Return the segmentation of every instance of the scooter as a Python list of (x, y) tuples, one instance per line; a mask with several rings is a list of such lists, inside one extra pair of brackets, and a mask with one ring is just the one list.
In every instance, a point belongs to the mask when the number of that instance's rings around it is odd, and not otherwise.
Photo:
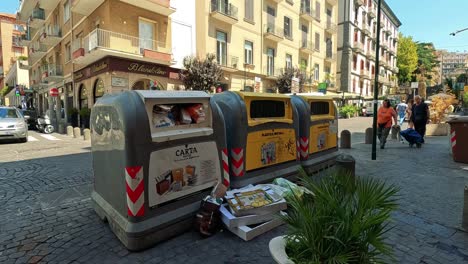
[(44, 133), (49, 134), (54, 132), (54, 127), (51, 123), (51, 121), (48, 115), (43, 116), (45, 117), (39, 117), (37, 120), (36, 126), (39, 131)]

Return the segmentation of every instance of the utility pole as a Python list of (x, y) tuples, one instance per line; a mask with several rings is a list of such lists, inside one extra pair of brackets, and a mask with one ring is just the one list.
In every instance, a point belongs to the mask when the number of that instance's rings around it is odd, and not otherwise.
[(372, 152), (372, 160), (376, 160), (376, 154), (377, 132), (377, 116), (378, 108), (377, 110), (378, 104), (378, 79), (380, 70), (379, 66), (380, 44), (381, 27), (380, 29), (381, 13), (381, 0), (378, 0), (377, 13), (377, 26), (376, 55), (376, 61), (375, 63), (376, 67), (374, 85), (374, 97), (373, 104), (374, 102), (373, 127)]

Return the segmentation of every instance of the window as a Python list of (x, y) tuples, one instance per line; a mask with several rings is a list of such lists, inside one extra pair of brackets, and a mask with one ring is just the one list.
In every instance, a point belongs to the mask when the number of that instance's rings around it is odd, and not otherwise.
[(79, 108), (82, 109), (84, 108), (88, 108), (88, 103), (87, 92), (86, 88), (82, 83), (79, 89)]
[(94, 85), (94, 103), (96, 103), (96, 101), (104, 95), (104, 84), (102, 80), (103, 79), (97, 79)]
[(247, 64), (253, 64), (253, 43), (249, 41), (245, 41), (244, 48), (244, 63)]
[(310, 105), (310, 111), (311, 115), (325, 115), (329, 114), (330, 106), (329, 102), (312, 102)]
[(288, 17), (285, 16), (284, 19), (284, 34), (286, 38), (292, 38), (292, 20)]
[(65, 47), (65, 61), (68, 62), (71, 60), (71, 46), (70, 42), (66, 44)]
[(254, 0), (245, 0), (245, 13), (244, 15), (246, 20), (253, 22), (254, 20)]
[(316, 31), (315, 36), (315, 50), (320, 51), (320, 33), (317, 33)]
[(319, 66), (320, 65), (316, 64), (314, 66), (314, 80), (319, 81), (319, 76), (320, 78), (319, 73)]
[(152, 45), (154, 45), (153, 40), (155, 38), (154, 34), (155, 30), (154, 27), (154, 23), (151, 22), (143, 19), (139, 19), (138, 23), (139, 37), (143, 40), (139, 41), (139, 45), (141, 49), (154, 50), (155, 47)]
[(216, 50), (217, 60), (218, 64), (223, 65), (227, 65), (227, 34), (223, 32), (219, 31), (218, 30), (216, 35), (217, 37), (217, 52)]
[(321, 7), (320, 2), (316, 1), (315, 17), (316, 20), (320, 21), (320, 19)]
[(286, 54), (286, 68), (291, 69), (292, 67), (292, 55), (290, 54)]
[(266, 100), (263, 100), (259, 101), (252, 101), (250, 104), (250, 118), (263, 118), (284, 117), (285, 115), (285, 103), (281, 101)]
[(357, 56), (355, 55), (353, 55), (353, 70), (356, 70), (357, 66)]
[(363, 69), (364, 71), (364, 60), (361, 60), (360, 65), (361, 72)]
[(268, 48), (267, 51), (267, 75), (271, 76), (274, 75), (274, 62), (275, 50), (272, 48)]
[(70, 18), (71, 13), (70, 6), (70, 0), (67, 0), (64, 4), (64, 22), (67, 22)]

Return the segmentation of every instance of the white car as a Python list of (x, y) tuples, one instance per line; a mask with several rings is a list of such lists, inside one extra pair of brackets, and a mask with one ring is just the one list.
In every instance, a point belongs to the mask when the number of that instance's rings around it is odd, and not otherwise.
[(28, 127), (25, 119), (22, 114), (17, 108), (13, 107), (0, 107), (0, 140), (4, 140), (15, 139), (19, 140), (23, 142), (27, 142), (28, 138)]

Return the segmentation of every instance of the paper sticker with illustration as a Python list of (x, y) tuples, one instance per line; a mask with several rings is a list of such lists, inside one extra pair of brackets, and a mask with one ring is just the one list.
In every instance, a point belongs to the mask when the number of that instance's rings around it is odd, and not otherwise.
[(206, 142), (204, 143), (190, 144), (156, 151), (151, 153), (149, 171), (149, 193), (148, 198), (150, 207), (202, 190), (214, 186), (218, 180), (218, 178), (221, 174), (219, 157), (215, 142)]

